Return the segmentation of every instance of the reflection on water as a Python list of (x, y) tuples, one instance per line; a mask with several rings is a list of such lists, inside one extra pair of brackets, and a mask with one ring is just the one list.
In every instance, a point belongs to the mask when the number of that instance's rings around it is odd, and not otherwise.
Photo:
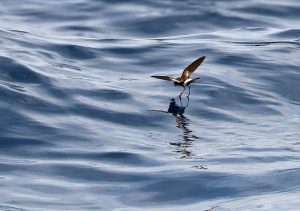
[(186, 97), (182, 98), (182, 96), (183, 92), (181, 92), (177, 99), (178, 99), (179, 103), (179, 105), (173, 97), (170, 101), (168, 111), (158, 110), (154, 110), (160, 112), (171, 113), (176, 119), (176, 127), (181, 129), (183, 131), (182, 132), (179, 136), (179, 140), (174, 142), (170, 142), (170, 146), (171, 145), (176, 147), (176, 152), (180, 153), (181, 154), (181, 158), (193, 158), (194, 154), (192, 152), (192, 144), (195, 140), (199, 139), (199, 137), (193, 134), (193, 131), (189, 129), (189, 120), (184, 114), (186, 110), (186, 109), (189, 105), (191, 92), (190, 91), (190, 86), (189, 89), (188, 94)]
[(192, 142), (198, 139), (199, 139), (199, 137), (195, 135), (193, 135), (193, 131), (189, 129), (189, 120), (185, 115), (184, 117), (184, 113), (189, 104), (189, 100), (190, 92), (189, 93), (186, 98), (187, 98), (187, 101), (185, 105), (182, 104), (184, 104), (183, 100), (180, 95), (180, 98), (179, 96), (180, 105), (181, 106), (177, 105), (175, 99), (171, 99), (169, 106), (168, 113), (172, 113), (173, 115), (176, 119), (176, 123), (177, 123), (176, 127), (181, 129), (182, 133), (179, 137), (179, 141), (177, 142), (171, 142), (170, 144), (174, 146), (176, 146), (176, 151), (182, 154), (181, 158), (190, 158), (193, 156), (192, 149)]

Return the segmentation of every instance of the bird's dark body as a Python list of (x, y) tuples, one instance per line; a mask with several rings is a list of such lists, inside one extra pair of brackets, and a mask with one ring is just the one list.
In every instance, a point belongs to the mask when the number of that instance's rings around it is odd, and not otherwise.
[[(180, 82), (174, 81), (174, 85), (177, 86), (184, 86), (184, 81)], [(177, 78), (177, 80), (178, 80), (178, 79)]]

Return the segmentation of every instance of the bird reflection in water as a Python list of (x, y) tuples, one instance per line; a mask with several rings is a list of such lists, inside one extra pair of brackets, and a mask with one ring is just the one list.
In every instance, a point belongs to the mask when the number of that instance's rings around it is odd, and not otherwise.
[(189, 88), (189, 93), (186, 97), (186, 101), (182, 99), (181, 95), (179, 95), (179, 99), (180, 105), (177, 104), (175, 99), (174, 98), (170, 100), (168, 111), (161, 111), (159, 112), (170, 113), (176, 118), (176, 123), (177, 123), (176, 127), (181, 129), (183, 133), (179, 136), (180, 138), (179, 142), (172, 142), (169, 144), (176, 147), (176, 152), (180, 153), (181, 154), (181, 158), (193, 158), (194, 156), (191, 150), (192, 144), (192, 142), (198, 139), (199, 139), (199, 137), (195, 135), (193, 135), (191, 130), (188, 128), (189, 124), (189, 120), (188, 118), (184, 116), (184, 113), (189, 104), (190, 89)]
[(187, 101), (185, 107), (183, 104), (181, 96), (179, 96), (180, 104), (180, 106), (176, 104), (175, 98), (171, 99), (168, 110), (168, 113), (172, 113), (174, 117), (175, 115), (177, 125), (176, 126), (176, 127), (181, 129), (182, 130), (182, 134), (180, 136), (180, 142), (173, 142), (169, 143), (173, 146), (176, 146), (176, 151), (182, 154), (181, 158), (189, 158), (193, 157), (193, 153), (190, 149), (192, 145), (192, 142), (196, 139), (198, 139), (198, 137), (194, 135), (192, 135), (192, 131), (188, 128), (189, 124), (189, 120), (188, 118), (184, 116), (185, 109), (188, 107), (189, 103), (189, 94), (187, 97)]

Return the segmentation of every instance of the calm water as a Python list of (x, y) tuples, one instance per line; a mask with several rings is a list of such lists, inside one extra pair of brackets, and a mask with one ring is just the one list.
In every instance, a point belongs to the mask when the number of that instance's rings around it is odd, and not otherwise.
[[(137, 1), (105, 0), (29, 1), (1, 0), (0, 8), (0, 210), (207, 210), (298, 210), (300, 205), (300, 4), (298, 0), (273, 1), (263, 0), (241, 1), (153, 0)], [(192, 86), (190, 95), (185, 91), (180, 102), (178, 96), (182, 89), (168, 82), (154, 79), (151, 75), (164, 74), (176, 77), (190, 62), (205, 54), (206, 60), (194, 74), (202, 79)]]

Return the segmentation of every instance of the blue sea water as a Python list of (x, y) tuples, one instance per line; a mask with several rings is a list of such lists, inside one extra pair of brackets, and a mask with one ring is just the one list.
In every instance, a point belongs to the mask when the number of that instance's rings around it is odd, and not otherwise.
[[(300, 203), (300, 2), (296, 0), (274, 1), (269, 0), (233, 1), (215, 0), (144, 0), (70, 0), (66, 1), (14, 0), (1, 0), (0, 8), (0, 210), (223, 210), (299, 210)], [(182, 89), (169, 82), (155, 79), (149, 76), (161, 74), (177, 77), (185, 67), (200, 56), (206, 56), (206, 60), (193, 75), (202, 78), (192, 85), (189, 96), (187, 91), (179, 98)]]

